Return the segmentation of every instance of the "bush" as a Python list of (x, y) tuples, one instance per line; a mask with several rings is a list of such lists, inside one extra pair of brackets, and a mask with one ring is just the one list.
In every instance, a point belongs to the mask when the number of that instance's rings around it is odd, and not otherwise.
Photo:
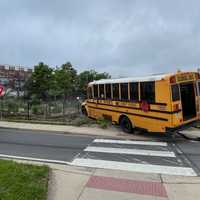
[(79, 126), (88, 124), (86, 125), (89, 125), (95, 123), (95, 121), (88, 118), (89, 117), (83, 116), (81, 116), (76, 118), (72, 121), (72, 125)]
[(108, 126), (112, 123), (110, 121), (102, 117), (101, 117), (97, 119), (97, 123), (100, 127), (104, 129), (108, 128)]
[(17, 103), (13, 101), (14, 102), (9, 101), (7, 105), (8, 107), (8, 112), (10, 113), (14, 113), (18, 112), (18, 104)]
[(32, 105), (31, 109), (32, 113), (36, 115), (39, 114), (40, 115), (44, 113), (44, 112), (41, 106), (39, 105)]

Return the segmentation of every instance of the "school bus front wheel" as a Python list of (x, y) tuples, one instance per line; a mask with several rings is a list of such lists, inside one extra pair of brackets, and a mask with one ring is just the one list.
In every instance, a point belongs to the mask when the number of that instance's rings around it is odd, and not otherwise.
[(81, 111), (84, 116), (88, 116), (88, 114), (85, 106), (82, 106), (81, 109)]

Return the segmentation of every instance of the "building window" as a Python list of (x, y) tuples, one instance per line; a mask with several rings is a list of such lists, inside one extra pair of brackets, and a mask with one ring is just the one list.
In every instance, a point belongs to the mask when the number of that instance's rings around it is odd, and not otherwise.
[(141, 81), (140, 86), (141, 100), (144, 101), (146, 101), (150, 103), (154, 103), (155, 101), (155, 82), (153, 81), (150, 82), (142, 82)]
[(11, 66), (9, 66), (9, 70), (13, 70), (14, 72), (15, 68), (16, 67)]
[(175, 84), (171, 86), (172, 96), (172, 101), (179, 101), (180, 99), (179, 89), (178, 84)]
[(139, 99), (138, 87), (138, 83), (130, 83), (130, 100), (134, 101), (138, 101)]
[(107, 84), (105, 85), (106, 89), (106, 97), (107, 99), (111, 99), (111, 84)]
[(94, 85), (93, 88), (94, 86), (94, 98), (98, 98), (98, 85)]
[(100, 92), (99, 97), (103, 99), (105, 98), (104, 91), (104, 84), (100, 84), (99, 87), (99, 94)]
[(118, 100), (119, 98), (119, 84), (115, 83), (117, 84), (112, 84), (113, 92), (113, 98), (114, 100)]
[(122, 83), (120, 84), (121, 92), (121, 99), (124, 100), (128, 100), (128, 83)]

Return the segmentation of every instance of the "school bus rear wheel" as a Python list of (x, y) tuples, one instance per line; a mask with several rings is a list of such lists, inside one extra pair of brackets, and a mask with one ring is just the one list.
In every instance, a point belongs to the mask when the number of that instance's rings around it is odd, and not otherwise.
[(132, 123), (131, 122), (128, 117), (124, 116), (122, 118), (121, 116), (120, 122), (120, 126), (123, 131), (127, 133), (132, 133), (133, 131)]

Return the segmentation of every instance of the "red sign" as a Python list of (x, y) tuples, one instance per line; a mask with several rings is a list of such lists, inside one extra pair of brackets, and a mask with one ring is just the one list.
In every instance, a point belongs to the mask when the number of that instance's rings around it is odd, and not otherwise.
[(140, 105), (141, 109), (145, 112), (148, 112), (150, 108), (150, 104), (149, 106), (148, 102), (144, 101), (142, 101)]
[(3, 96), (4, 94), (4, 89), (3, 85), (0, 85), (0, 96)]

